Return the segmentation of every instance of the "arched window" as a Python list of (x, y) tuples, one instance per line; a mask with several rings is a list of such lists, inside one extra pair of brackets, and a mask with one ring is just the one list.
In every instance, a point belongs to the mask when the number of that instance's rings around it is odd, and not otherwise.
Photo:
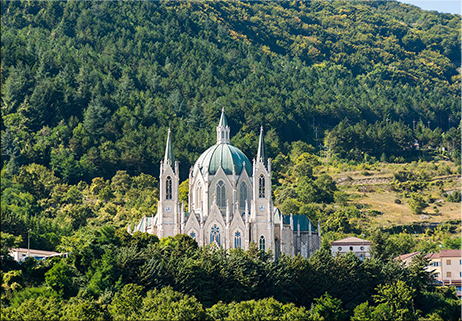
[(196, 236), (195, 232), (191, 232), (190, 235), (191, 238), (195, 239), (196, 237)]
[(217, 203), (218, 207), (222, 208), (226, 207), (226, 190), (223, 181), (219, 181), (217, 185), (216, 191), (217, 197)]
[(172, 180), (170, 176), (168, 176), (166, 180), (166, 200), (171, 200), (172, 198)]
[(259, 246), (260, 250), (265, 251), (265, 237), (263, 236), (261, 236), (259, 242)]
[(210, 237), (210, 244), (213, 244), (211, 243), (216, 242), (219, 246), (221, 245), (220, 241), (220, 234), (219, 227), (216, 225), (215, 225), (211, 228)]
[(238, 231), (236, 231), (234, 237), (234, 248), (241, 248), (241, 233)]
[(265, 179), (263, 175), (261, 175), (259, 179), (259, 198), (265, 198)]
[(240, 209), (245, 209), (245, 203), (247, 199), (247, 187), (245, 182), (244, 181), (241, 185), (240, 190), (239, 205)]

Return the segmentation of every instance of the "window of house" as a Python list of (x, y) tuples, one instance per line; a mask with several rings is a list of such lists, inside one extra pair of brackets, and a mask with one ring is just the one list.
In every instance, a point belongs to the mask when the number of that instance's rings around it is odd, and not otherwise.
[(353, 247), (351, 245), (349, 249), (351, 250), (349, 251), (353, 251)]
[(191, 238), (195, 239), (196, 235), (194, 232), (191, 232), (190, 235)]
[(265, 251), (265, 240), (264, 236), (262, 236), (260, 237), (259, 246), (260, 250)]
[(338, 247), (338, 251), (342, 251), (342, 247)]
[(211, 243), (216, 242), (219, 246), (221, 245), (221, 241), (219, 227), (216, 225), (215, 225), (211, 228), (210, 237), (210, 244), (213, 244)]
[(360, 249), (362, 252), (364, 250), (364, 246), (361, 246)]
[(245, 203), (247, 199), (247, 187), (245, 182), (244, 181), (241, 185), (240, 190), (239, 205), (240, 209), (245, 209)]
[(450, 272), (446, 272), (446, 274), (448, 278), (452, 276), (452, 273)]
[(451, 260), (446, 260), (446, 265), (451, 265)]
[(435, 267), (439, 266), (439, 262), (435, 261), (434, 263), (433, 261), (433, 266), (437, 266)]
[(238, 231), (236, 231), (234, 237), (234, 248), (241, 248), (241, 233)]
[(265, 198), (265, 179), (263, 175), (261, 175), (259, 179), (259, 198)]
[(172, 198), (172, 180), (170, 176), (169, 175), (166, 179), (166, 200), (171, 200)]
[(217, 185), (216, 191), (217, 197), (217, 205), (221, 208), (227, 207), (226, 206), (226, 191), (225, 186), (223, 181), (219, 181)]

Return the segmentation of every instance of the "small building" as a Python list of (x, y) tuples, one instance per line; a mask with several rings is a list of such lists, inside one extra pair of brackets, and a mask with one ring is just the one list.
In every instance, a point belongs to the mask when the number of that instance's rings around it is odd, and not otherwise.
[[(440, 253), (430, 253), (424, 256), (430, 260), (426, 270), (434, 273), (434, 277), (439, 285), (454, 286), (459, 297), (462, 296), (462, 250), (440, 250)], [(407, 267), (409, 264), (416, 255), (420, 254), (420, 252), (412, 252), (414, 253), (403, 254), (393, 260), (400, 260), (404, 262)]]
[(13, 257), (15, 261), (20, 262), (24, 261), (27, 257), (33, 257), (37, 260), (42, 260), (49, 257), (63, 255), (63, 253), (57, 253), (59, 252), (41, 250), (22, 248), (11, 248), (9, 254)]
[(362, 260), (366, 258), (371, 258), (370, 247), (371, 249), (371, 242), (367, 240), (354, 237), (348, 237), (343, 239), (335, 241), (331, 243), (331, 247), (332, 255), (336, 255), (337, 253), (341, 255), (345, 254), (348, 252), (353, 252), (356, 256)]
[(451, 285), (455, 286), (458, 296), (460, 297), (462, 293), (462, 250), (440, 250), (440, 253), (430, 253), (425, 256), (430, 259), (429, 268), (430, 270), (434, 270), (436, 280), (441, 282), (442, 285)]

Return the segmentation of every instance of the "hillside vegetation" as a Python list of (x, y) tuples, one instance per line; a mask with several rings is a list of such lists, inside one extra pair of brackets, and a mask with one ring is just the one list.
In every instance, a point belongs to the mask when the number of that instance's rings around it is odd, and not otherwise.
[[(61, 320), (136, 320), (161, 319), (243, 320), (254, 319), (310, 320), (454, 320), (460, 316), (460, 301), (451, 288), (434, 287), (432, 274), (425, 270), (428, 261), (421, 255), (408, 268), (391, 259), (404, 252), (460, 248), (460, 81), (460, 16), (426, 11), (393, 1), (219, 2), (138, 1), (2, 1), (1, 49), (1, 213), (2, 319)], [(303, 214), (322, 226), (323, 248), (310, 259), (284, 257), (278, 260), (252, 246), (249, 251), (199, 248), (194, 240), (184, 235), (162, 239), (139, 232), (129, 236), (125, 227), (157, 212), (159, 162), (163, 157), (168, 126), (172, 131), (175, 156), (180, 162), (180, 200), (187, 202), (188, 170), (201, 153), (216, 141), (215, 129), (222, 107), (227, 114), (233, 143), (252, 159), (256, 153), (259, 129), (263, 124), (268, 155), (273, 159), (273, 200), (284, 214)], [(373, 242), (373, 259), (362, 261), (352, 255), (332, 258), (328, 241), (351, 235), (365, 237)], [(29, 235), (31, 248), (70, 252), (69, 258), (57, 257), (39, 263), (31, 258), (19, 265), (8, 256), (8, 247), (27, 247)]]
[[(416, 156), (407, 150), (416, 140), (427, 147), (453, 146), (457, 131), (441, 136), (460, 122), (460, 20), (458, 16), (425, 11), (392, 1), (380, 2), (304, 2), (6, 2), (2, 3), (2, 151), (3, 163), (13, 158), (17, 164), (34, 163), (45, 165), (70, 184), (100, 176), (109, 179), (120, 169), (134, 175), (142, 173), (157, 175), (168, 126), (172, 128), (176, 153), (182, 164), (182, 177), (186, 177), (190, 165), (215, 139), (214, 129), (221, 109), (225, 107), (230, 123), (234, 144), (251, 157), (255, 154), (258, 130), (263, 123), (271, 157), (287, 151), (288, 143), (299, 139), (312, 144), (320, 143), (326, 129), (333, 130), (326, 145), (341, 156), (358, 159), (363, 151), (376, 156), (412, 158)], [(358, 123), (360, 128), (348, 129)], [(385, 123), (394, 129), (387, 131)]]

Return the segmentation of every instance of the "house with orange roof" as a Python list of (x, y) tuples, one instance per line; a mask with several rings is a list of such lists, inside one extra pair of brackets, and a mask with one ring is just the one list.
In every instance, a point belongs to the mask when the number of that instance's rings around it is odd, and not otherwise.
[[(438, 253), (429, 252), (425, 257), (429, 259), (429, 264), (426, 271), (433, 271), (435, 278), (439, 284), (449, 286), (455, 286), (458, 297), (462, 297), (462, 250), (453, 250), (442, 250)], [(412, 252), (414, 253), (403, 254), (393, 260), (401, 260), (408, 266), (414, 257), (421, 252)]]

